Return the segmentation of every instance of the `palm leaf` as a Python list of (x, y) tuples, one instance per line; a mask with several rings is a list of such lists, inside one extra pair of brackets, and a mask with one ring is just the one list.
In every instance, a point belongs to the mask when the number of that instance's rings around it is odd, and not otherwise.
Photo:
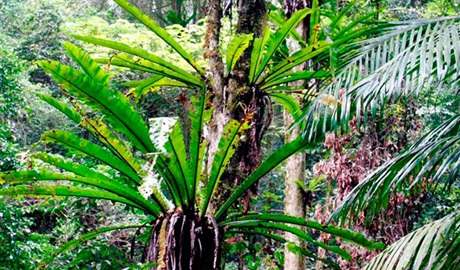
[[(435, 88), (444, 91), (455, 86), (460, 74), (460, 50), (457, 44), (460, 33), (460, 16), (427, 20), (400, 22), (382, 26), (386, 30), (374, 38), (344, 46), (340, 54), (340, 61), (336, 64), (333, 81), (324, 86), (323, 95), (332, 96), (341, 101), (336, 103), (336, 107), (341, 106), (342, 110), (332, 110), (331, 126), (341, 122), (347, 123), (350, 118), (352, 108), (356, 108), (357, 119), (361, 119), (362, 109), (365, 113), (369, 110), (375, 111), (379, 105), (390, 99), (396, 99), (401, 96), (415, 95), (420, 93), (423, 89)], [(310, 109), (308, 114), (327, 114), (329, 108), (320, 102), (321, 96)], [(348, 37), (343, 37), (339, 43)]]
[(122, 225), (120, 226), (114, 226), (101, 228), (93, 232), (90, 232), (83, 235), (76, 239), (69, 241), (63, 245), (57, 250), (48, 258), (44, 260), (39, 266), (40, 270), (46, 268), (55, 258), (61, 254), (71, 250), (79, 246), (84, 242), (95, 238), (101, 234), (111, 231), (123, 229), (138, 228), (143, 226), (141, 225)]
[[(347, 220), (355, 220), (361, 211), (366, 211), (366, 221), (370, 220), (384, 208), (388, 203), (389, 198), (392, 193), (400, 191), (405, 191), (419, 184), (422, 178), (432, 176), (433, 182), (446, 181), (455, 181), (460, 173), (460, 115), (456, 115), (446, 121), (435, 129), (431, 131), (417, 141), (412, 147), (402, 154), (384, 164), (358, 184), (343, 201), (330, 217), (340, 219), (343, 223)], [(410, 177), (414, 175), (412, 184)], [(451, 174), (446, 174), (449, 170)]]
[(229, 74), (243, 53), (248, 47), (253, 38), (253, 34), (248, 35), (244, 34), (240, 34), (242, 35), (236, 35), (233, 39), (228, 46), (227, 54), (226, 59), (226, 70), (227, 74)]
[(201, 68), (195, 61), (190, 54), (185, 51), (170, 35), (153, 20), (147, 15), (137, 8), (125, 0), (113, 0), (126, 11), (132, 15), (151, 30), (159, 37), (164, 41), (173, 49), (185, 60), (202, 76), (205, 76), (205, 72)]
[(391, 269), (425, 269), (429, 270), (454, 269), (459, 269), (460, 257), (460, 212), (455, 212), (445, 217), (428, 224), (405, 236), (393, 244), (377, 256), (363, 269), (367, 270), (376, 269), (382, 270)]

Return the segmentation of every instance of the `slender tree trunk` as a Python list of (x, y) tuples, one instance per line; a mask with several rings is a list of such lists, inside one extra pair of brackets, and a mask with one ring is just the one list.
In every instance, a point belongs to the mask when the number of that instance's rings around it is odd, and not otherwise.
[[(285, 184), (285, 197), (284, 201), (285, 205), (285, 214), (298, 217), (305, 217), (306, 214), (304, 200), (304, 192), (300, 186), (295, 181), (305, 182), (305, 154), (301, 153), (297, 153), (287, 159), (286, 165)], [(305, 261), (302, 255), (297, 254), (290, 252), (286, 247), (285, 251), (284, 268), (286, 270), (296, 270), (305, 268)], [(286, 0), (284, 4), (286, 16), (289, 17), (296, 11), (307, 7), (311, 7), (311, 0), (306, 1)], [(296, 30), (303, 39), (308, 41), (309, 35), (309, 16), (304, 21), (297, 26)], [(302, 131), (297, 127), (290, 132), (286, 134), (286, 142), (290, 142), (300, 136)], [(298, 236), (288, 233), (286, 233), (285, 237), (287, 241), (294, 243), (297, 245), (302, 247), (301, 241)], [(293, 117), (285, 110), (284, 117), (285, 127), (288, 129), (294, 122)], [(301, 48), (292, 42), (289, 49), (293, 53)], [(299, 71), (307, 69), (307, 64), (303, 64), (303, 65), (296, 67), (294, 71)], [(304, 83), (300, 81), (290, 85), (301, 87), (300, 86)], [(301, 102), (301, 97), (297, 97), (298, 101)]]
[[(286, 163), (285, 186), (285, 197), (284, 201), (285, 207), (285, 214), (298, 217), (306, 217), (304, 202), (303, 191), (295, 181), (299, 180), (303, 182), (305, 181), (305, 176), (304, 172), (305, 168), (305, 153), (298, 153), (289, 157)], [(303, 257), (304, 256), (290, 252), (286, 247), (285, 251), (284, 266), (284, 270), (296, 270), (305, 268), (305, 262)], [(293, 234), (286, 233), (285, 237), (287, 241), (292, 242), (299, 246), (302, 246), (299, 237)], [(289, 142), (299, 136), (301, 131), (297, 127), (293, 129), (291, 133), (286, 135), (286, 142)], [(284, 119), (286, 128), (290, 127), (294, 121), (292, 117), (286, 110), (284, 113)]]

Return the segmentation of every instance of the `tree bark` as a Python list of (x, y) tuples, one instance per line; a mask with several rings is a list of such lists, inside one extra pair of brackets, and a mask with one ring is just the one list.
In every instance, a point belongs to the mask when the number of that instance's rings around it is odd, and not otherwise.
[[(305, 165), (306, 159), (304, 153), (298, 153), (288, 158), (286, 163), (285, 186), (285, 197), (284, 201), (285, 207), (285, 215), (300, 217), (304, 218), (306, 214), (304, 200), (304, 192), (300, 186), (294, 181), (300, 181), (305, 184)], [(296, 270), (305, 268), (304, 256), (290, 252), (286, 247), (285, 249), (284, 270)], [(311, 1), (306, 1), (286, 0), (284, 4), (286, 16), (289, 18), (294, 12), (304, 8), (311, 7)], [(308, 41), (310, 25), (309, 24), (309, 16), (295, 28), (296, 30), (305, 41)], [(286, 134), (285, 141), (289, 142), (302, 135), (299, 127), (295, 127), (291, 132)], [(285, 237), (287, 241), (294, 243), (302, 248), (302, 243), (299, 237), (293, 234), (286, 233)], [(294, 121), (293, 117), (285, 109), (284, 116), (284, 120), (286, 129), (290, 128)], [(293, 53), (301, 48), (291, 41), (289, 51)], [(308, 67), (306, 63), (295, 68), (294, 71), (299, 71), (304, 70)], [(291, 83), (292, 86), (300, 86), (304, 83), (300, 81)], [(302, 98), (298, 96), (297, 100), (301, 102)]]
[[(305, 182), (305, 153), (298, 153), (288, 158), (286, 163), (285, 186), (285, 196), (284, 200), (285, 208), (285, 214), (287, 215), (299, 217), (305, 217), (306, 214), (305, 209), (303, 191), (295, 181)], [(285, 247), (284, 270), (296, 270), (305, 268), (305, 262), (303, 256), (291, 252)], [(290, 233), (286, 233), (285, 238), (288, 241), (302, 247), (301, 241), (299, 237)], [(289, 142), (301, 135), (301, 130), (297, 127), (292, 130), (291, 134), (286, 134), (286, 142)], [(294, 121), (291, 115), (286, 110), (284, 113), (284, 120), (286, 128), (288, 128), (292, 125)]]
[[(245, 134), (247, 139), (239, 145), (222, 178), (217, 192), (218, 196), (212, 199), (208, 214), (212, 215), (216, 210), (216, 206), (222, 204), (236, 186), (260, 164), (260, 144), (264, 128), (268, 123), (269, 117), (265, 114), (267, 103), (265, 95), (258, 88), (249, 86), (248, 80), (251, 46), (243, 53), (231, 74), (225, 77), (223, 75), (223, 63), (218, 48), (219, 31), (221, 26), (219, 21), (222, 17), (222, 1), (212, 0), (208, 3), (208, 27), (205, 42), (205, 55), (209, 60), (209, 69), (211, 73), (209, 80), (209, 91), (213, 93), (212, 103), (214, 107), (213, 117), (209, 126), (208, 141), (208, 159), (211, 163), (219, 141), (215, 139), (221, 137), (225, 126), (233, 119), (239, 121), (247, 120), (251, 127)], [(254, 33), (254, 36), (260, 36), (263, 30), (267, 9), (263, 0), (247, 1), (239, 0), (238, 5), (238, 13), (237, 34), (245, 34)], [(249, 195), (246, 195), (241, 206), (243, 210), (247, 210), (249, 206)]]

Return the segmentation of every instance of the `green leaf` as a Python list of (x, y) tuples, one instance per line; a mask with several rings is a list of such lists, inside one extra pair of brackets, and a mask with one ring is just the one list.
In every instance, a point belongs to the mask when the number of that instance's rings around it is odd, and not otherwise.
[[(92, 178), (84, 177), (70, 173), (65, 174), (49, 172), (44, 170), (40, 171), (32, 170), (27, 171), (9, 172), (0, 174), (0, 183), (5, 182), (11, 185), (33, 183), (37, 181), (66, 181), (82, 183), (99, 188), (103, 190), (107, 191), (131, 201), (131, 205), (138, 205), (139, 208), (157, 217), (162, 213), (158, 205), (144, 199), (138, 192), (131, 189), (120, 183), (101, 178)], [(65, 164), (67, 161), (55, 159), (55, 162), (57, 167), (61, 166), (66, 167), (72, 166), (72, 164)]]
[(339, 255), (343, 258), (347, 260), (351, 260), (351, 256), (349, 253), (337, 246), (330, 246), (322, 242), (314, 240), (309, 234), (298, 228), (289, 226), (288, 225), (269, 222), (262, 221), (244, 220), (229, 222), (224, 225), (230, 228), (266, 228), (274, 230), (279, 230), (291, 233), (295, 235), (308, 242), (318, 246), (324, 249), (335, 253)]
[[(141, 168), (140, 162), (134, 157), (128, 146), (123, 143), (109, 127), (109, 126), (99, 119), (92, 119), (88, 117), (85, 117), (82, 122), (81, 125), (86, 129), (97, 139), (103, 144), (116, 156), (122, 161), (128, 165), (133, 171), (138, 172)], [(136, 181), (136, 177), (134, 180)]]
[(292, 252), (298, 254), (318, 260), (323, 262), (334, 269), (340, 270), (339, 265), (332, 261), (327, 259), (320, 258), (315, 254), (307, 249), (302, 248), (298, 246), (293, 243), (289, 242), (279, 235), (270, 233), (263, 231), (259, 228), (254, 230), (247, 230), (238, 228), (234, 228), (228, 230), (227, 234), (231, 235), (238, 234), (255, 235), (259, 235), (267, 238), (272, 239), (286, 245), (287, 248)]
[(101, 67), (82, 50), (78, 47), (72, 43), (64, 42), (63, 45), (66, 50), (68, 55), (82, 68), (85, 73), (89, 76), (96, 82), (102, 85), (103, 87), (108, 88), (110, 79), (109, 74), (105, 72)]
[[(86, 36), (76, 36), (75, 34), (74, 38), (82, 41), (101, 46), (113, 49), (132, 55), (139, 57), (138, 59), (122, 54), (121, 53), (114, 56), (132, 64), (140, 64), (149, 68), (153, 72), (170, 78), (188, 83), (199, 87), (202, 83), (200, 78), (165, 60), (164, 59), (154, 55), (143, 49), (135, 48), (120, 42), (92, 37)], [(113, 61), (109, 60), (109, 64)]]
[(128, 137), (130, 141), (144, 153), (149, 152), (155, 152), (153, 145), (149, 138), (147, 126), (140, 115), (133, 107), (125, 96), (118, 91), (105, 88), (101, 85), (93, 81), (89, 76), (78, 71), (70, 67), (54, 61), (39, 61), (39, 65), (47, 72), (51, 74), (58, 84), (71, 94), (84, 101), (90, 106), (103, 113), (106, 119), (115, 129), (120, 131)]
[(262, 163), (258, 168), (254, 171), (237, 187), (235, 189), (230, 196), (225, 202), (219, 209), (215, 216), (217, 221), (222, 216), (235, 201), (255, 183), (288, 157), (307, 146), (309, 141), (301, 137), (300, 137), (278, 149), (274, 152), (266, 159)]
[[(292, 116), (295, 122), (297, 122), (300, 118), (302, 114), (299, 102), (291, 95), (289, 95), (282, 93), (273, 93), (269, 94), (270, 98), (276, 102), (282, 105), (284, 109), (286, 109)], [(300, 127), (303, 130), (305, 126), (305, 122), (301, 122)]]
[(113, 0), (120, 6), (129, 13), (138, 19), (142, 23), (150, 29), (159, 37), (169, 45), (173, 49), (185, 60), (202, 76), (205, 76), (205, 72), (201, 68), (190, 55), (162, 28), (153, 20), (147, 15), (137, 8), (125, 0)]
[(81, 197), (99, 199), (110, 200), (115, 202), (119, 202), (142, 210), (144, 209), (131, 201), (124, 198), (116, 195), (110, 192), (99, 190), (101, 189), (75, 187), (64, 185), (48, 185), (46, 186), (29, 184), (27, 185), (22, 185), (9, 187), (5, 187), (0, 189), (0, 195), (13, 197), (20, 195), (34, 195), (57, 196), (66, 196)]
[(405, 236), (390, 246), (385, 250), (370, 261), (368, 265), (363, 269), (368, 270), (377, 269), (381, 270), (392, 269), (431, 269), (435, 270), (450, 269), (457, 269), (460, 262), (460, 212), (455, 212), (445, 217), (428, 224)]
[(249, 221), (254, 222), (261, 221), (274, 222), (286, 224), (299, 225), (307, 228), (321, 231), (341, 238), (345, 241), (357, 244), (371, 250), (382, 249), (386, 246), (380, 242), (374, 242), (366, 238), (363, 234), (344, 229), (330, 225), (324, 225), (318, 222), (306, 220), (302, 218), (297, 217), (278, 214), (252, 214), (254, 215), (249, 215), (233, 217), (229, 217), (218, 225), (225, 226), (244, 221)]
[[(329, 52), (330, 44), (324, 44), (324, 46), (319, 47), (311, 45), (298, 51), (294, 53), (289, 57), (278, 63), (266, 74), (258, 81), (259, 85), (264, 85), (270, 82), (272, 83), (277, 80), (282, 79), (286, 73), (291, 71), (293, 67), (295, 67), (307, 61), (314, 59), (318, 61), (329, 58)], [(325, 72), (319, 75), (325, 75)], [(316, 73), (312, 73), (313, 77)], [(308, 73), (305, 74), (308, 75)]]
[[(269, 13), (270, 21), (271, 21), (277, 24), (279, 28), (282, 26), (286, 23), (284, 12), (282, 13), (275, 12), (271, 12)], [(295, 28), (290, 30), (289, 35), (297, 42), (303, 47), (305, 47), (307, 44), (304, 38), (302, 38), (300, 34), (297, 32)]]
[(253, 34), (243, 34), (235, 36), (228, 46), (227, 54), (226, 59), (226, 69), (228, 75), (231, 71), (243, 53), (248, 47), (253, 38)]
[(283, 26), (279, 28), (274, 37), (269, 41), (268, 48), (267, 52), (265, 53), (261, 63), (255, 75), (254, 81), (257, 81), (261, 74), (267, 66), (273, 55), (281, 44), (285, 39), (292, 29), (296, 27), (307, 15), (312, 13), (312, 10), (308, 9), (305, 9), (295, 12), (291, 17)]
[(209, 177), (206, 182), (204, 189), (204, 196), (201, 207), (200, 213), (201, 217), (205, 215), (210, 201), (219, 183), (220, 178), (222, 174), (226, 169), (228, 162), (235, 152), (235, 148), (239, 141), (241, 133), (249, 128), (249, 125), (247, 121), (240, 122), (235, 120), (232, 120), (225, 126), (224, 131), (220, 139), (217, 150), (214, 156)]
[(133, 168), (105, 149), (98, 145), (87, 140), (81, 138), (67, 131), (54, 130), (46, 132), (42, 135), (42, 141), (48, 142), (57, 143), (67, 148), (89, 156), (113, 168), (121, 173), (125, 175), (137, 183), (140, 183), (141, 179), (137, 173)]
[(192, 192), (191, 197), (193, 203), (199, 190), (198, 187), (201, 175), (207, 142), (203, 139), (203, 135), (205, 124), (209, 122), (211, 118), (213, 110), (212, 106), (206, 109), (206, 105), (210, 102), (209, 97), (206, 93), (206, 89), (204, 86), (198, 96), (192, 96), (191, 101), (192, 105), (190, 109), (189, 116), (191, 124), (191, 127), (189, 131), (190, 135), (190, 156), (189, 160), (191, 177), (194, 182), (191, 182), (189, 189)]
[(309, 80), (320, 79), (328, 77), (330, 73), (322, 70), (317, 70), (319, 71), (309, 71), (291, 72), (287, 72), (283, 73), (276, 77), (271, 77), (273, 78), (264, 82), (266, 83), (261, 84), (260, 87), (261, 89), (265, 89), (270, 92), (270, 87), (277, 86), (288, 83), (301, 80), (306, 82), (308, 85), (309, 81)]
[(170, 155), (168, 161), (168, 167), (174, 176), (174, 180), (178, 187), (178, 191), (184, 206), (194, 207), (194, 203), (190, 201), (191, 199), (190, 194), (192, 193), (188, 189), (189, 185), (187, 180), (194, 181), (194, 179), (190, 179), (189, 166), (187, 163), (187, 150), (185, 145), (185, 141), (180, 127), (180, 123), (176, 123), (173, 128), (171, 133), (169, 134), (168, 139), (165, 145), (166, 152)]
[(256, 79), (256, 71), (258, 70), (262, 60), (264, 53), (265, 47), (270, 37), (270, 30), (268, 27), (264, 30), (264, 34), (262, 38), (255, 38), (254, 41), (253, 45), (253, 49), (251, 53), (250, 69), (249, 74), (249, 83), (251, 84), (255, 83)]
[(123, 225), (119, 226), (105, 227), (92, 232), (90, 232), (83, 235), (76, 239), (69, 241), (63, 245), (57, 250), (48, 258), (44, 260), (43, 261), (39, 266), (40, 269), (43, 269), (47, 267), (55, 258), (61, 254), (80, 246), (83, 242), (93, 239), (100, 235), (100, 234), (115, 230), (134, 228), (138, 228), (143, 226), (141, 225)]
[(49, 104), (64, 114), (76, 123), (78, 124), (82, 121), (82, 116), (76, 111), (68, 107), (70, 106), (65, 103), (61, 102), (49, 95), (42, 94), (40, 93), (36, 93), (37, 96), (41, 99)]
[(151, 93), (156, 92), (162, 88), (160, 87), (169, 87), (169, 88), (173, 87), (190, 88), (190, 85), (161, 76), (154, 76), (150, 78), (142, 81), (137, 87), (133, 89), (128, 92), (128, 96), (133, 95), (137, 103), (141, 97), (146, 95), (147, 94)]

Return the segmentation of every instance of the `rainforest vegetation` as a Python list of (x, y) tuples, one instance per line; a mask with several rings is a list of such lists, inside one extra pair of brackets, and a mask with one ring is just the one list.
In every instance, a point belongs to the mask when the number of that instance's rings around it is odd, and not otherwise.
[(385, 1), (271, 0), (238, 1), (228, 0), (0, 0), (0, 269), (418, 269), (460, 269), (460, 14), (460, 3), (456, 0), (389, 0)]

